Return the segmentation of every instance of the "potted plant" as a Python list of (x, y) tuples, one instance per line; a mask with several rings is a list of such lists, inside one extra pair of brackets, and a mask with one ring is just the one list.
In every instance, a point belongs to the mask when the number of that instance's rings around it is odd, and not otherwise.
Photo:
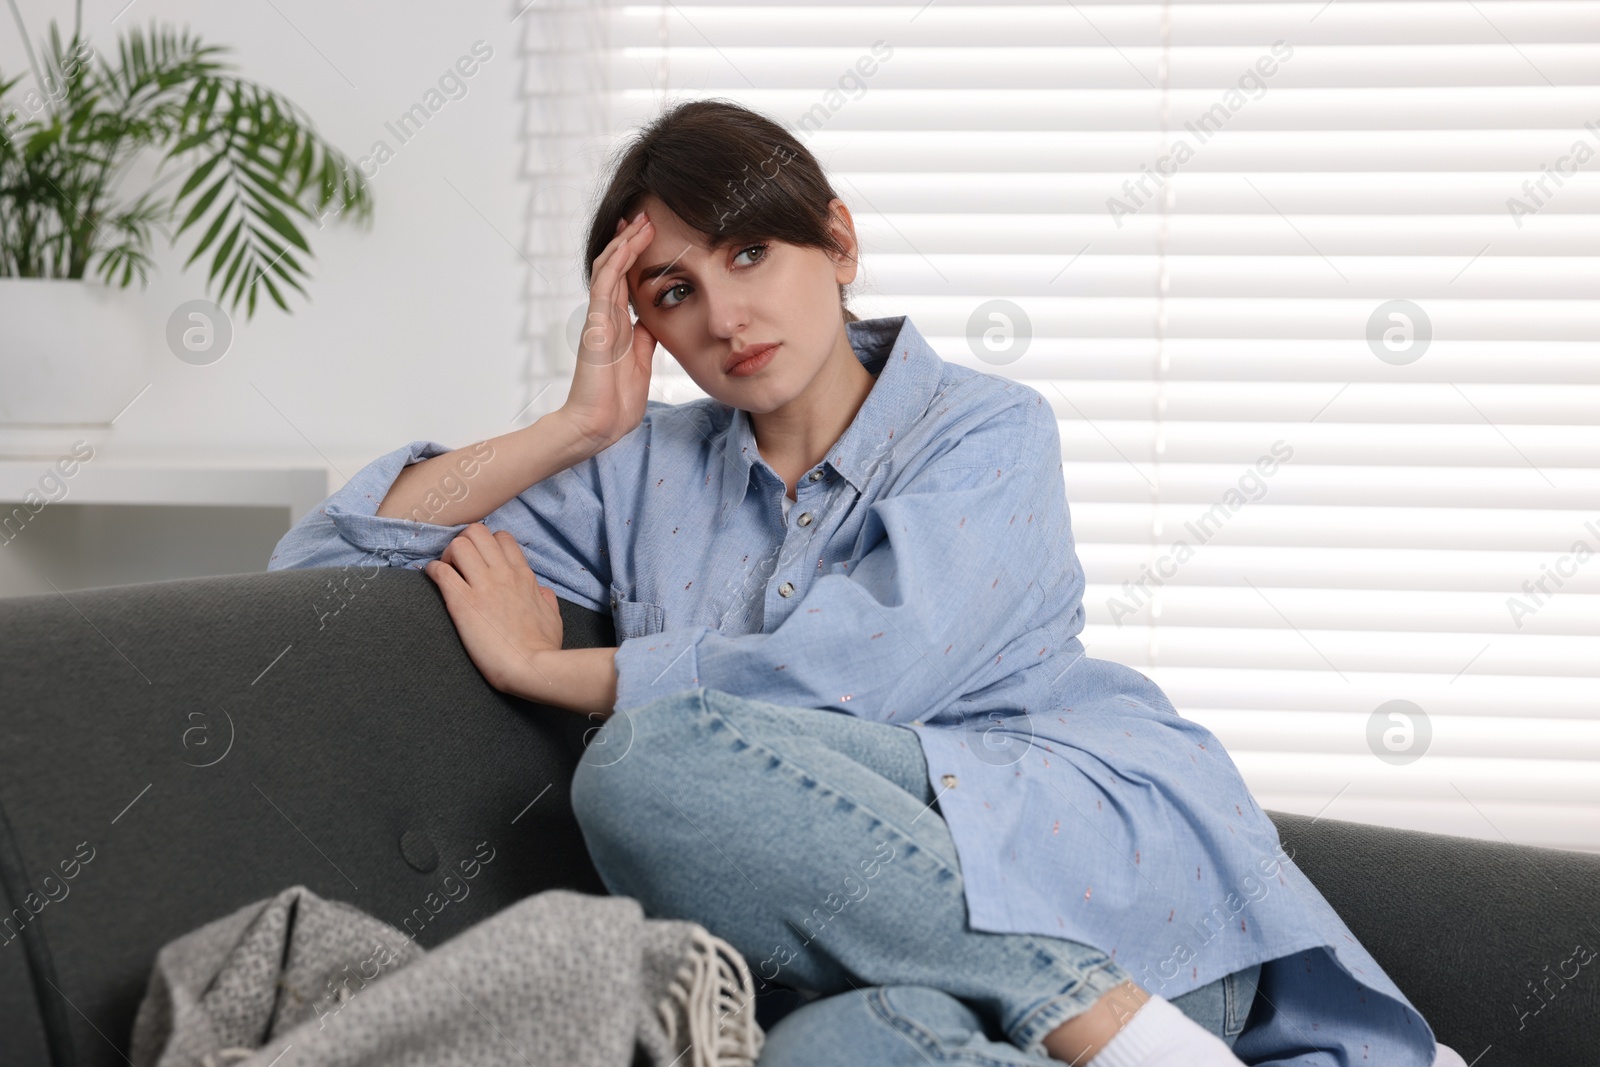
[[(303, 256), (311, 257), (301, 223), (334, 215), (370, 220), (371, 192), (356, 167), (318, 136), (305, 112), (267, 88), (237, 77), (218, 57), (226, 49), (204, 44), (185, 29), (126, 30), (112, 54), (96, 51), (77, 29), (64, 42), (52, 20), (47, 48), (34, 50), (14, 0), (7, 0), (24, 45), (34, 85), (0, 71), (0, 453), (53, 455), (63, 437), (102, 434), (148, 379), (141, 364), (147, 335), (165, 333), (167, 322), (149, 322), (128, 287), (135, 278), (146, 283), (153, 229), (160, 228), (174, 245), (186, 232), (194, 245), (183, 267), (210, 253), (206, 293), (251, 318), (262, 293), (287, 312), (286, 289), (305, 295)], [(132, 164), (160, 153), (151, 187), (133, 196), (122, 190)]]

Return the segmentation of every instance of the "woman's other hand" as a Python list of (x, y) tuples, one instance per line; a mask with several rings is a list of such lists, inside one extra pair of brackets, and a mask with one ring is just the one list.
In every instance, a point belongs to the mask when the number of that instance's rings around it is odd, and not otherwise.
[(490, 532), (482, 522), (471, 524), (449, 543), (439, 559), (429, 561), (423, 570), (438, 585), (454, 624), (471, 659), (491, 686), (502, 692), (528, 691), (518, 680), (538, 670), (533, 663), (537, 653), (562, 649), (564, 631), (556, 593), (539, 583), (515, 537), (507, 531)]
[(627, 272), (655, 236), (651, 222), (641, 211), (634, 221), (625, 224), (619, 217), (615, 236), (595, 260), (591, 272), (591, 294), (569, 396), (562, 407), (578, 431), (597, 445), (596, 451), (608, 446), (640, 424), (645, 410), (656, 339), (642, 323), (629, 320)]

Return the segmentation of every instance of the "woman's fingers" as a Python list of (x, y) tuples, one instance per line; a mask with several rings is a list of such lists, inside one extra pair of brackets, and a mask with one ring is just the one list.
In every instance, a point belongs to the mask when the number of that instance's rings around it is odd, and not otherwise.
[(474, 583), (502, 567), (533, 573), (520, 544), (514, 535), (505, 530), (491, 531), (481, 522), (470, 524), (448, 544), (439, 561), (453, 566), (468, 583)]
[(507, 563), (503, 548), (496, 531), (490, 531), (484, 522), (480, 521), (469, 524), (463, 531), (461, 536), (467, 537), (471, 545), (477, 549), (486, 567), (495, 569)]
[(500, 550), (492, 535), (482, 523), (472, 523), (451, 541), (441, 559), (451, 564), (470, 585), (487, 578), (487, 573), (492, 567), (503, 564)]
[(648, 375), (651, 370), (654, 351), (657, 343), (656, 339), (642, 321), (634, 323), (633, 348), (633, 353), (639, 373)]
[(620, 230), (595, 259), (591, 267), (591, 286), (598, 286), (606, 276), (604, 272), (614, 255), (622, 236)]
[[(614, 341), (610, 334), (613, 329), (625, 331), (629, 325), (627, 271), (633, 264), (642, 248), (647, 247), (653, 231), (649, 219), (642, 216), (626, 224), (620, 218), (616, 235), (596, 259), (591, 271), (591, 294), (606, 303), (612, 310), (604, 323), (594, 323), (595, 305), (593, 298), (587, 315), (583, 342), (597, 356), (614, 352)], [(597, 331), (603, 344), (590, 345), (592, 331)]]
[(466, 582), (452, 565), (443, 561), (442, 557), (437, 560), (430, 560), (423, 568), (425, 573), (438, 586), (448, 605), (452, 603), (457, 595), (466, 588)]
[(604, 292), (609, 292), (614, 288), (617, 278), (622, 276), (631, 262), (631, 257), (626, 265), (622, 263), (626, 250), (639, 234), (650, 232), (651, 224), (649, 218), (639, 218), (623, 227), (595, 260), (591, 272), (592, 281)]
[(628, 292), (627, 272), (636, 261), (643, 248), (648, 247), (653, 234), (652, 224), (647, 217), (636, 224), (632, 224), (624, 230), (613, 257), (607, 262), (607, 267), (612, 273), (606, 277), (612, 303), (626, 315)]
[(515, 569), (525, 569), (532, 573), (520, 544), (510, 532), (503, 530), (493, 532), (493, 537), (499, 548), (506, 563)]
[(474, 583), (482, 578), (486, 568), (479, 552), (469, 541), (459, 536), (440, 557), (440, 562), (447, 564), (469, 584)]

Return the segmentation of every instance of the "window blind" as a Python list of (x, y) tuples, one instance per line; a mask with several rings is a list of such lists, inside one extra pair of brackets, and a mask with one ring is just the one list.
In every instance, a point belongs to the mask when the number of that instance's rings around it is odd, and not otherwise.
[[(1043, 392), (1059, 416), (1066, 488), (1087, 585), (1087, 651), (1148, 673), (1184, 713), (1218, 733), (1264, 808), (1565, 848), (1600, 850), (1600, 4), (1583, 0), (1247, 3), (571, 4), (556, 1), (524, 9), (533, 217), (535, 377), (547, 410), (565, 390), (584, 297), (576, 256), (608, 151), (669, 101), (732, 98), (785, 124), (820, 158), (855, 217), (865, 254), (851, 306), (863, 317), (908, 314), (946, 359), (1017, 379)], [(659, 349), (652, 396), (675, 402), (703, 395)]]

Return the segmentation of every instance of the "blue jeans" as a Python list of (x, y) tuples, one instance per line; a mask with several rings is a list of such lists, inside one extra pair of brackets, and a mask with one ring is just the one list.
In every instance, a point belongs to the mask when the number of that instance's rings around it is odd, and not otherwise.
[[(610, 893), (636, 898), (648, 917), (693, 920), (737, 948), (759, 979), (813, 996), (770, 1029), (761, 1067), (873, 1063), (914, 1067), (944, 1058), (972, 1064), (1036, 1064), (1047, 1059), (1041, 1039), (1131, 976), (1097, 948), (1066, 939), (969, 930), (959, 862), (951, 836), (937, 809), (920, 743), (912, 730), (843, 713), (756, 702), (710, 688), (683, 690), (610, 718), (592, 736), (572, 781), (571, 801), (592, 859)], [(1243, 1029), (1255, 989), (1254, 967), (1173, 999), (1174, 1005), (1229, 1043)]]

